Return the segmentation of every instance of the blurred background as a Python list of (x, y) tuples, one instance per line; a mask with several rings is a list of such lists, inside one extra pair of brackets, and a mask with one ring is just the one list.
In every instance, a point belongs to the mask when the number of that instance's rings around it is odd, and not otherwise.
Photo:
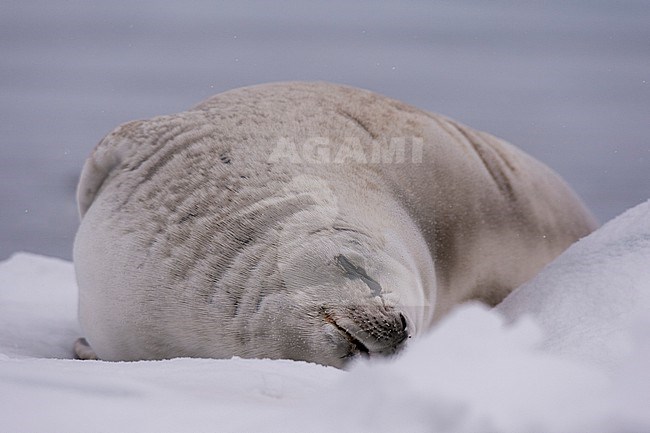
[(105, 134), (122, 122), (181, 111), (218, 92), (255, 83), (291, 80), (325, 80), (366, 88), (431, 111), (438, 112), (508, 140), (551, 166), (571, 184), (602, 223), (650, 197), (650, 2), (646, 0), (446, 1), (325, 0), (319, 1), (103, 1), (26, 0), (3, 2), (0, 11), (0, 261), (16, 251), (29, 251), (70, 259), (77, 219), (74, 190), (85, 157)]

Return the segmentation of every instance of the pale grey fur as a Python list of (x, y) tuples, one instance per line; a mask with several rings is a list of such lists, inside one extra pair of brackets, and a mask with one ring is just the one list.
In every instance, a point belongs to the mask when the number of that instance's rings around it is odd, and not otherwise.
[[(80, 294), (79, 315), (85, 335), (101, 360), (159, 359), (179, 356), (292, 358), (339, 366), (356, 353), (389, 354), (401, 348), (405, 335), (422, 333), (457, 303), (475, 298), (494, 305), (571, 244), (596, 227), (592, 218), (566, 184), (548, 168), (504, 141), (449, 120), (367, 91), (325, 83), (276, 83), (233, 90), (216, 96), (187, 112), (124, 124), (102, 140), (84, 166), (77, 194), (82, 221), (75, 241), (74, 258)], [(414, 146), (421, 141), (423, 153), (407, 152), (404, 162), (362, 159), (380, 148), (390, 150), (390, 139), (403, 137)], [(340, 158), (323, 156), (327, 142)], [(287, 153), (287, 143), (297, 146), (298, 155)]]

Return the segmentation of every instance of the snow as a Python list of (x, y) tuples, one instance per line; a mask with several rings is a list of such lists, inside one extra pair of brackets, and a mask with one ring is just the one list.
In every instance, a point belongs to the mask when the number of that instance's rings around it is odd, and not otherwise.
[(91, 431), (122, 432), (396, 432), (633, 432), (650, 431), (650, 265), (650, 200), (624, 213), (576, 244), (494, 310), (473, 303), (458, 307), (430, 334), (413, 342), (400, 358), (357, 363), (347, 371), (295, 361), (180, 359), (121, 363), (71, 360), (71, 344), (80, 333), (76, 320), (76, 291), (72, 263), (21, 252), (0, 265), (0, 430), (10, 432), (62, 432)]
[(628, 332), (632, 321), (650, 318), (650, 215), (647, 201), (606, 224), (590, 236), (573, 245), (563, 254), (562, 259), (554, 262), (535, 278), (510, 295), (497, 309), (511, 320), (527, 315), (532, 317), (544, 328), (545, 338), (542, 347), (547, 351), (564, 355), (575, 359), (595, 362), (611, 370), (631, 349)]

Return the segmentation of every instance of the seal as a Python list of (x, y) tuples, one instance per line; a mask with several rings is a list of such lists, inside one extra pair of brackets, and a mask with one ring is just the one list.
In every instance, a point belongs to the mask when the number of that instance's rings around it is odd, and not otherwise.
[(570, 188), (549, 168), (506, 142), (439, 115), (432, 114), (369, 91), (334, 84), (291, 82), (253, 86), (220, 93), (186, 112), (123, 124), (105, 137), (84, 164), (77, 193), (81, 222), (74, 244), (74, 260), (79, 290), (79, 318), (86, 338), (75, 345), (78, 357), (111, 360), (161, 359), (175, 357), (255, 357), (296, 359), (340, 367), (356, 357), (392, 355), (404, 347), (408, 338), (427, 331), (456, 304), (475, 299), (494, 306), (574, 242), (596, 228), (594, 220)]

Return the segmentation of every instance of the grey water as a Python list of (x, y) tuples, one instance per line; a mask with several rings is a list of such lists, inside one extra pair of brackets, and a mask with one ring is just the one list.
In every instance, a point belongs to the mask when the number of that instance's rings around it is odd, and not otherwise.
[(366, 88), (445, 115), (508, 140), (551, 166), (571, 184), (602, 223), (650, 197), (650, 2), (645, 0), (451, 1), (324, 0), (318, 1), (136, 1), (27, 0), (2, 2), (0, 9), (0, 260), (19, 250), (69, 258), (78, 221), (73, 191), (84, 160), (101, 137), (122, 122), (180, 111), (217, 92), (254, 83), (291, 80), (325, 80)]

